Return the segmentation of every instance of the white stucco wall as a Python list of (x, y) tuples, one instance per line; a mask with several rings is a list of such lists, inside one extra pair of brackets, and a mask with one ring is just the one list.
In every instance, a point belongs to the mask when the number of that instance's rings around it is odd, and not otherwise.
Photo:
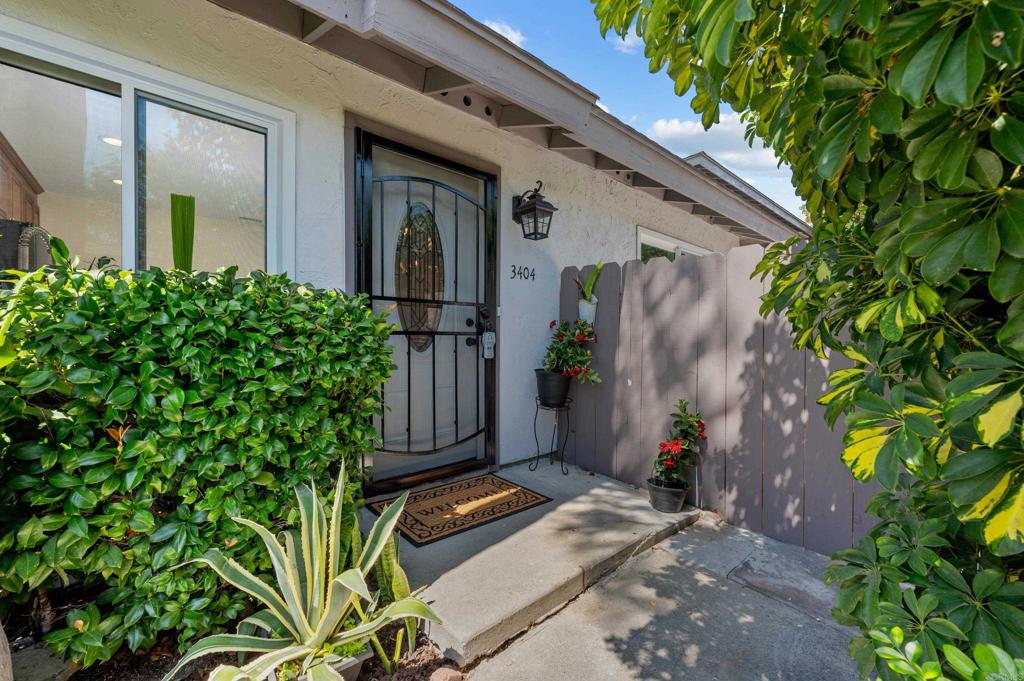
[[(641, 224), (718, 252), (734, 247), (738, 241), (723, 230), (571, 160), (344, 61), (203, 0), (3, 0), (0, 12), (196, 79), (293, 111), (297, 118), (296, 237), (296, 278), (326, 287), (345, 286), (345, 184), (351, 163), (344, 145), (345, 113), (353, 112), (499, 166), (499, 293), (502, 316), (499, 344), (499, 460), (504, 464), (533, 454), (533, 371), (542, 357), (548, 334), (548, 321), (557, 316), (559, 275), (564, 266), (590, 264), (599, 259), (622, 262), (634, 257), (636, 224)], [(550, 240), (527, 242), (511, 218), (511, 196), (533, 186), (537, 179), (544, 180), (546, 196), (558, 207)], [(511, 280), (508, 273), (513, 264), (536, 268), (536, 281)]]

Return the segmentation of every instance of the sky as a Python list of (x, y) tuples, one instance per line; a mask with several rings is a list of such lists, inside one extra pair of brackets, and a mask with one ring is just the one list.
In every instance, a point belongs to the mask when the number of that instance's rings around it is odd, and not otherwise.
[(755, 141), (755, 148), (749, 147), (743, 138), (744, 125), (737, 114), (724, 107), (720, 123), (706, 132), (690, 106), (691, 93), (676, 97), (672, 81), (664, 72), (650, 74), (641, 41), (634, 34), (624, 41), (610, 34), (607, 40), (602, 39), (589, 0), (452, 0), (455, 5), (572, 79), (599, 95), (599, 105), (618, 118), (681, 156), (703, 150), (781, 205), (800, 216), (802, 203), (792, 187), (787, 169), (778, 169), (774, 154)]

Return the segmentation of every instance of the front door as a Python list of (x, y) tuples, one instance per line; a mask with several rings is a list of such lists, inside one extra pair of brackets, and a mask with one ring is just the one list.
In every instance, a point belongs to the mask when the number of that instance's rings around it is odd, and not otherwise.
[(374, 424), (381, 437), (379, 448), (363, 462), (371, 471), (374, 490), (398, 488), (467, 469), (485, 467), (493, 462), (493, 429), (494, 351), (485, 351), (484, 334), (495, 329), (495, 292), (494, 177), (440, 159), (366, 133), (359, 133), (357, 156), (358, 247), (360, 288), (370, 296), (374, 310), (386, 313), (396, 329), (389, 341), (393, 348), (394, 373), (383, 389), (384, 412)]

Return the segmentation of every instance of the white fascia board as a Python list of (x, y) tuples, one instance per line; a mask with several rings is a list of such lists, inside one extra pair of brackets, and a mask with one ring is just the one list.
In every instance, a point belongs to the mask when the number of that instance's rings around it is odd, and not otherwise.
[(435, 0), (378, 0), (370, 4), (355, 0), (292, 0), (296, 4), (364, 37), (383, 41), (477, 84), (500, 99), (528, 109), (561, 127), (576, 129), (585, 125), (597, 96), (495, 33), (479, 24), (446, 2)]

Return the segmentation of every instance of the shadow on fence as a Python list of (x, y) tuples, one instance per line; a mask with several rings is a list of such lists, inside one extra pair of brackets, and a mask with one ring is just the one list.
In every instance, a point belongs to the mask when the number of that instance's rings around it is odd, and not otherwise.
[[(709, 439), (694, 478), (693, 502), (720, 513), (730, 522), (825, 554), (849, 546), (870, 526), (862, 510), (876, 489), (856, 483), (841, 460), (841, 426), (830, 432), (815, 401), (825, 391), (829, 363), (792, 348), (788, 321), (775, 315), (763, 320), (758, 311), (764, 284), (749, 276), (764, 253), (760, 246), (745, 246), (723, 255), (679, 256), (673, 263), (665, 259), (606, 264), (597, 285), (598, 307), (593, 367), (605, 378), (601, 385), (573, 385), (574, 402), (566, 458), (582, 467), (643, 487), (660, 440), (668, 434), (675, 402), (685, 398), (704, 415)], [(572, 320), (577, 314), (576, 274), (586, 277), (592, 267), (564, 269), (561, 280), (561, 317)]]

